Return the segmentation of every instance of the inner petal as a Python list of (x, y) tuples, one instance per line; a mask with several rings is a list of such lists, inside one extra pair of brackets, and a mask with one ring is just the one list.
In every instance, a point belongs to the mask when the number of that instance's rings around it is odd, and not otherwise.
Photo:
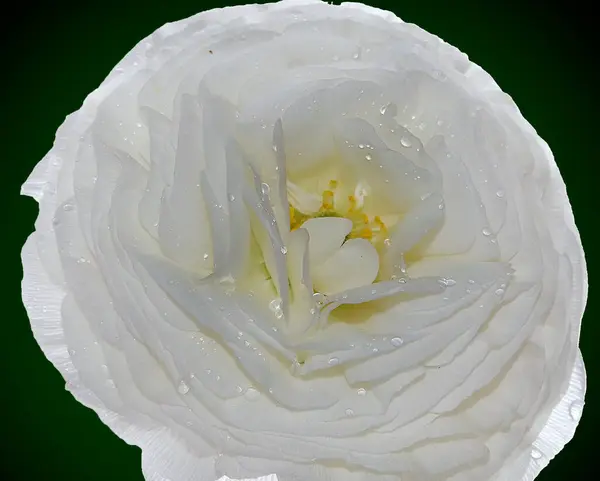
[(364, 239), (351, 239), (346, 242), (322, 263), (317, 263), (311, 267), (314, 290), (328, 295), (371, 284), (375, 281), (379, 270), (379, 256), (374, 246), (368, 241)]
[(302, 224), (302, 228), (306, 229), (309, 234), (309, 260), (311, 267), (319, 262), (323, 262), (342, 246), (346, 237), (352, 229), (353, 223), (348, 219), (340, 217), (321, 217), (319, 218), (313, 218), (308, 220)]

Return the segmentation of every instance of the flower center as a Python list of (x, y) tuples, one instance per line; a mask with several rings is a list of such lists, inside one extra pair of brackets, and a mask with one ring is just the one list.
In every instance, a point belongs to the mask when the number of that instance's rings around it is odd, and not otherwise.
[(289, 205), (290, 231), (298, 230), (307, 220), (326, 217), (335, 218), (344, 218), (352, 221), (352, 229), (345, 239), (366, 239), (376, 246), (386, 242), (388, 237), (388, 229), (380, 216), (376, 215), (369, 216), (365, 211), (365, 201), (369, 194), (369, 188), (361, 183), (357, 183), (350, 194), (336, 178), (329, 181), (328, 188), (321, 192), (321, 203), (317, 211), (310, 213), (302, 212), (291, 204)]

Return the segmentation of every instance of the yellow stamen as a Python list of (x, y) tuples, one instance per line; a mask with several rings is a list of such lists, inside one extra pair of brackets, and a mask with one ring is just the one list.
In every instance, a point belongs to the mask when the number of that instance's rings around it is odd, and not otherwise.
[(348, 212), (352, 212), (356, 209), (357, 201), (354, 195), (349, 195), (348, 198), (348, 200), (350, 204), (348, 211)]
[(369, 240), (373, 237), (373, 233), (371, 229), (368, 227), (364, 227), (363, 229), (359, 231), (358, 235), (356, 237), (365, 239)]
[(387, 228), (385, 224), (379, 216), (375, 216), (374, 221), (377, 227), (377, 230), (382, 233), (385, 234), (387, 233)]
[(334, 193), (330, 190), (325, 190), (322, 195), (322, 204), (320, 208), (320, 212), (333, 210), (334, 206)]

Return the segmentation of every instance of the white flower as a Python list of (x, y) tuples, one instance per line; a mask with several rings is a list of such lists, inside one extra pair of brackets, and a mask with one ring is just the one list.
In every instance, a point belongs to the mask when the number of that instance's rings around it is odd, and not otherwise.
[(490, 77), (453, 47), (389, 13), (359, 4), (330, 5), (312, 0), (216, 9), (163, 27), (137, 45), (59, 129), (54, 147), (38, 165), (22, 189), (41, 203), (36, 229), (23, 248), (23, 296), (38, 343), (65, 378), (72, 393), (126, 441), (141, 446), (147, 480), (204, 481), (274, 475), (281, 481), (502, 481), (531, 480), (572, 436), (583, 406), (585, 375), (577, 345), (588, 286), (583, 253), (564, 185), (549, 148)]

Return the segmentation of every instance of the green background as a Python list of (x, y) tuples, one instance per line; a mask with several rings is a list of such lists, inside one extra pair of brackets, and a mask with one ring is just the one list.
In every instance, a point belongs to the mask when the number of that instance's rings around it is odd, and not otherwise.
[[(112, 67), (141, 39), (165, 23), (229, 2), (153, 1), (122, 1), (112, 5), (104, 1), (87, 5), (52, 2), (52, 7), (38, 7), (24, 3), (9, 14), (3, 13), (2, 81), (6, 83), (2, 93), (2, 145), (3, 169), (0, 174), (8, 182), (2, 190), (5, 220), (8, 213), (9, 224), (1, 237), (7, 252), (2, 300), (4, 305), (2, 363), (3, 381), (1, 385), (3, 458), (0, 469), (0, 480), (60, 479), (67, 480), (142, 480), (139, 449), (125, 444), (97, 419), (96, 415), (76, 402), (64, 388), (64, 382), (34, 342), (20, 297), (21, 264), (18, 251), (32, 229), (37, 210), (35, 201), (18, 195), (20, 185), (34, 166), (51, 147), (55, 131), (67, 114), (79, 108), (86, 95), (98, 86)], [(587, 255), (590, 278), (600, 275), (596, 221), (599, 208), (597, 188), (598, 132), (597, 67), (592, 63), (597, 45), (592, 44), (590, 13), (575, 3), (553, 6), (523, 2), (410, 1), (370, 3), (394, 11), (403, 19), (417, 24), (461, 49), (493, 75), (503, 89), (513, 97), (527, 119), (550, 144), (566, 182)], [(593, 479), (591, 468), (596, 451), (594, 427), (600, 427), (600, 353), (594, 344), (598, 336), (599, 302), (592, 289), (583, 326), (581, 346), (587, 366), (589, 381), (586, 409), (575, 438), (539, 477), (539, 481)]]

